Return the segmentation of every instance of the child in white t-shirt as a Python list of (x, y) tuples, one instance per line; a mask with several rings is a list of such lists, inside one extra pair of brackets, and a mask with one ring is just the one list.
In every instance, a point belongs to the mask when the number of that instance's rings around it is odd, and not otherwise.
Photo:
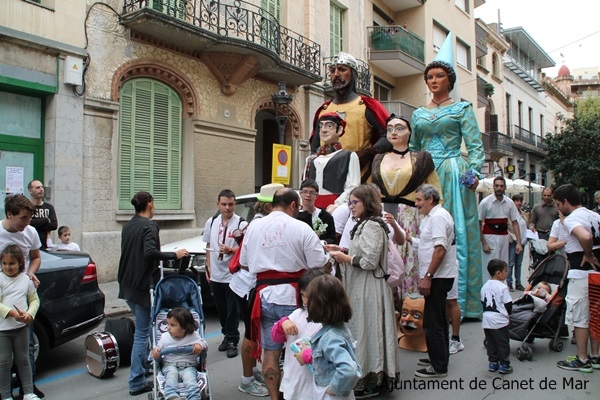
[(69, 226), (61, 226), (58, 230), (59, 239), (62, 241), (58, 244), (54, 247), (58, 250), (79, 251), (81, 250), (77, 243), (71, 242), (71, 232)]
[(505, 261), (498, 259), (493, 259), (489, 261), (487, 268), (491, 279), (486, 282), (481, 290), (481, 299), (484, 309), (482, 323), (487, 344), (486, 345), (489, 364), (489, 371), (493, 372), (497, 371), (502, 374), (508, 374), (513, 372), (509, 358), (510, 354), (509, 331), (509, 315), (512, 310), (512, 300), (508, 288), (504, 282), (508, 274), (508, 267)]

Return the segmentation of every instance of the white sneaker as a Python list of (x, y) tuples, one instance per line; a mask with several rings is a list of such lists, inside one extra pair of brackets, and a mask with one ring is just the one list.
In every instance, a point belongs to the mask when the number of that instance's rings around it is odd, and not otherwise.
[(38, 396), (34, 394), (26, 394), (23, 396), (23, 400), (40, 400)]
[(266, 384), (265, 381), (264, 376), (262, 372), (257, 370), (257, 371), (253, 373), (253, 376), (255, 380), (264, 385)]
[(260, 397), (265, 397), (269, 395), (268, 389), (262, 384), (253, 379), (251, 382), (245, 385), (241, 383), (238, 387), (238, 390), (244, 393), (251, 394), (249, 395)]
[(449, 354), (455, 354), (460, 351), (464, 350), (464, 346), (461, 341), (456, 341), (458, 340), (451, 339), (449, 347)]

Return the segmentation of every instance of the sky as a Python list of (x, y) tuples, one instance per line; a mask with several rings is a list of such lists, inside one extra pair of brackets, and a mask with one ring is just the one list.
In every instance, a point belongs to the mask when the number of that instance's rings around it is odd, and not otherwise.
[(556, 67), (542, 70), (550, 77), (556, 77), (559, 68), (564, 64), (572, 71), (576, 68), (600, 67), (600, 4), (600, 0), (486, 0), (485, 4), (475, 9), (475, 16), (481, 19), (486, 23), (493, 23), (498, 21), (498, 9), (500, 9), (500, 20), (504, 29), (522, 26), (528, 33), (546, 52), (556, 63)]

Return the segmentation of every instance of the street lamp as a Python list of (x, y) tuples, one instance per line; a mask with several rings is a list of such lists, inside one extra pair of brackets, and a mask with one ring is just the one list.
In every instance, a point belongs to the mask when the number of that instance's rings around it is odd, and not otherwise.
[(289, 118), (289, 105), (293, 99), (292, 95), (287, 93), (286, 88), (286, 82), (280, 80), (279, 85), (279, 89), (278, 93), (272, 95), (272, 101), (275, 106), (275, 114), (278, 125), (279, 131), (279, 143), (284, 145), (285, 126)]

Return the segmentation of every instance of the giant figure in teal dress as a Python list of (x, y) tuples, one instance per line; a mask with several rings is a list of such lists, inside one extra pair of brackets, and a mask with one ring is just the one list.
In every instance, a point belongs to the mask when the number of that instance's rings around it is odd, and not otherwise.
[[(443, 206), (454, 218), (459, 269), (458, 284), (458, 302), (462, 311), (462, 316), (469, 318), (481, 318), (482, 308), (480, 297), (480, 290), (482, 286), (482, 267), (481, 246), (476, 194), (458, 181), (464, 171), (471, 169), (478, 175), (485, 158), (484, 150), (476, 118), (470, 102), (459, 102), (448, 105), (431, 108), (422, 107), (413, 112), (412, 121), (413, 130), (410, 146), (412, 151), (426, 150), (431, 154), (441, 183), (444, 201)], [(461, 157), (461, 143), (464, 138), (468, 155), (468, 162)]]

